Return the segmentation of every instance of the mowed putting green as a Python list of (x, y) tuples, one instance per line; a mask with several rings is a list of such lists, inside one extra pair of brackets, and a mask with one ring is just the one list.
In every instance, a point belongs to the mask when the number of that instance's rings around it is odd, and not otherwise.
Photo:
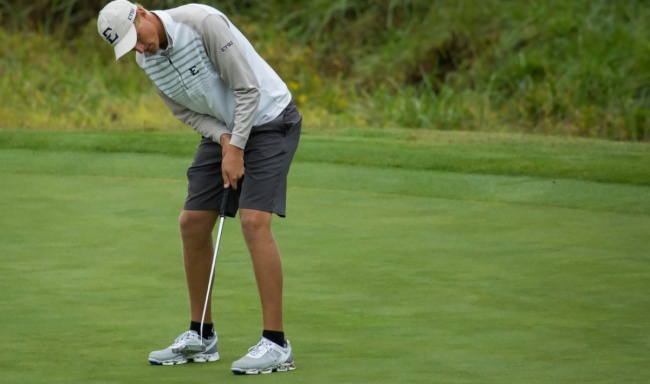
[[(235, 377), (229, 365), (258, 340), (261, 328), (255, 283), (237, 219), (226, 220), (216, 273), (215, 307), (221, 362), (170, 367), (151, 367), (146, 360), (149, 351), (167, 346), (189, 323), (177, 220), (186, 191), (185, 170), (192, 157), (136, 153), (23, 149), (0, 146), (0, 338), (0, 383), (226, 383), (256, 380), (273, 383), (650, 383), (650, 186), (522, 175), (514, 176), (355, 166), (328, 162), (304, 161), (299, 154), (291, 172), (288, 218), (275, 220), (275, 233), (282, 252), (285, 270), (286, 332), (293, 345), (297, 371), (254, 378)], [(314, 144), (305, 136), (304, 148)]]

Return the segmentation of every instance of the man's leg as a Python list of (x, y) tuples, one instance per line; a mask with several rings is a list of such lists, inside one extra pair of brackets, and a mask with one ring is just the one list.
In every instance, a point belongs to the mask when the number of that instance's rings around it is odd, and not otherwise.
[[(212, 234), (218, 215), (217, 211), (199, 211), (183, 210), (179, 219), (180, 229), (182, 240), (185, 272), (189, 294), (191, 319), (194, 322), (200, 322), (202, 316), (212, 263), (214, 249), (213, 247)], [(211, 297), (209, 297), (204, 323), (212, 323), (211, 302)]]
[(240, 199), (240, 218), (244, 237), (250, 253), (262, 307), (263, 323), (262, 338), (247, 354), (232, 364), (231, 369), (235, 374), (252, 374), (293, 371), (295, 367), (291, 344), (284, 334), (283, 323), (283, 275), (280, 253), (271, 231), (272, 214), (285, 217), (287, 176), (291, 162), (299, 141), (301, 122), (301, 117), (292, 102), (278, 118), (261, 126), (254, 127), (246, 146), (245, 158), (246, 168)]
[[(211, 300), (208, 301), (203, 331), (199, 329), (212, 265), (213, 247), (211, 233), (216, 221), (217, 211), (201, 211), (185, 210), (181, 213), (179, 221), (183, 247), (184, 262), (190, 301), (191, 321), (192, 319), (191, 330), (183, 333), (167, 348), (151, 352), (149, 356), (150, 363), (154, 365), (170, 365), (183, 364), (189, 361), (200, 362), (209, 362), (219, 360), (217, 337), (212, 327)], [(199, 337), (202, 332), (203, 338)]]
[(261, 301), (263, 318), (263, 326), (265, 330), (276, 331), (283, 331), (282, 303), (283, 287), (283, 277), (280, 253), (271, 231), (272, 213), (248, 209), (240, 209), (240, 216), (243, 234), (251, 256), (254, 271)]
[[(240, 216), (244, 237), (250, 252), (262, 306), (264, 330), (263, 337), (257, 345), (249, 349), (249, 353), (232, 364), (231, 369), (235, 374), (253, 374), (292, 371), (295, 367), (291, 345), (283, 336), (282, 301), (283, 279), (280, 253), (271, 232), (271, 222), (272, 214), (267, 212), (248, 209), (240, 209)], [(268, 337), (277, 338), (279, 334), (283, 342), (274, 341)]]

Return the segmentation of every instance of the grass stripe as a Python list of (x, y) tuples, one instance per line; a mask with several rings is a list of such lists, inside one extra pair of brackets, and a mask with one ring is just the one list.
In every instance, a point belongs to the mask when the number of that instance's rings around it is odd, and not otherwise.
[[(441, 171), (463, 173), (558, 178), (641, 185), (650, 185), (650, 169), (645, 165), (650, 163), (650, 146), (646, 143), (626, 143), (597, 140), (558, 138), (537, 136), (508, 135), (449, 132), (432, 133), (419, 136), (414, 141), (405, 136), (397, 137), (389, 131), (381, 137), (355, 137), (347, 132), (341, 136), (319, 136), (304, 134), (295, 162), (314, 162), (373, 167)], [(142, 133), (96, 133), (14, 132), (0, 131), (0, 148), (11, 149), (29, 149), (43, 151), (76, 151), (118, 153), (149, 153), (192, 158), (198, 141), (197, 135), (191, 132), (184, 134)]]
[[(480, 201), (497, 203), (524, 204), (608, 211), (646, 215), (650, 215), (650, 186), (613, 184), (568, 179), (549, 179), (526, 176), (510, 176), (471, 174), (431, 171), (395, 169), (384, 169), (324, 163), (297, 162), (291, 167), (290, 184), (297, 188), (320, 189), (325, 195), (328, 191), (377, 193), (404, 196), (425, 197), (465, 201)], [(117, 178), (148, 178), (173, 180), (181, 185), (185, 185), (185, 171), (192, 158), (171, 157), (155, 154), (72, 152), (45, 152), (13, 149), (0, 151), (0, 161), (4, 173), (24, 173), (40, 175), (74, 175), (111, 176)]]

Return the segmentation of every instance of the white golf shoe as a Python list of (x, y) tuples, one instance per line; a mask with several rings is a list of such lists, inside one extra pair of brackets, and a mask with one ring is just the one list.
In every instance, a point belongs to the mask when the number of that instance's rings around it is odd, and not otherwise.
[(286, 347), (282, 347), (263, 337), (258, 344), (250, 348), (248, 353), (243, 357), (233, 363), (231, 369), (234, 374), (242, 375), (245, 374), (265, 374), (275, 372), (283, 372), (295, 370), (291, 346), (288, 340), (286, 342)]
[(152, 365), (173, 365), (184, 364), (190, 361), (201, 363), (204, 362), (211, 362), (219, 360), (219, 355), (217, 349), (217, 336), (216, 332), (211, 338), (204, 338), (201, 341), (201, 337), (197, 332), (191, 331), (186, 331), (177, 338), (172, 345), (165, 349), (151, 352), (148, 359)]

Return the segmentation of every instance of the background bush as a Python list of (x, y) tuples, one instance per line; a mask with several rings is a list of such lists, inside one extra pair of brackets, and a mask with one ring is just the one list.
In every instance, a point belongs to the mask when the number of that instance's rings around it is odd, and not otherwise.
[[(537, 0), (522, 1), (508, 0), (304, 0), (203, 1), (227, 13), (289, 85), (304, 114), (308, 129), (331, 130), (347, 127), (365, 127), (533, 132), (631, 140), (650, 140), (649, 100), (650, 94), (650, 10), (644, 1), (575, 0), (571, 1)], [(2, 90), (1, 128), (64, 129), (141, 129), (170, 130), (181, 129), (158, 99), (149, 82), (130, 56), (115, 64), (110, 48), (97, 37), (95, 17), (106, 2), (61, 0), (12, 2), (0, 0), (0, 43), (5, 48), (0, 53), (0, 70)], [(142, 1), (148, 9), (163, 9), (185, 3), (181, 1)]]

